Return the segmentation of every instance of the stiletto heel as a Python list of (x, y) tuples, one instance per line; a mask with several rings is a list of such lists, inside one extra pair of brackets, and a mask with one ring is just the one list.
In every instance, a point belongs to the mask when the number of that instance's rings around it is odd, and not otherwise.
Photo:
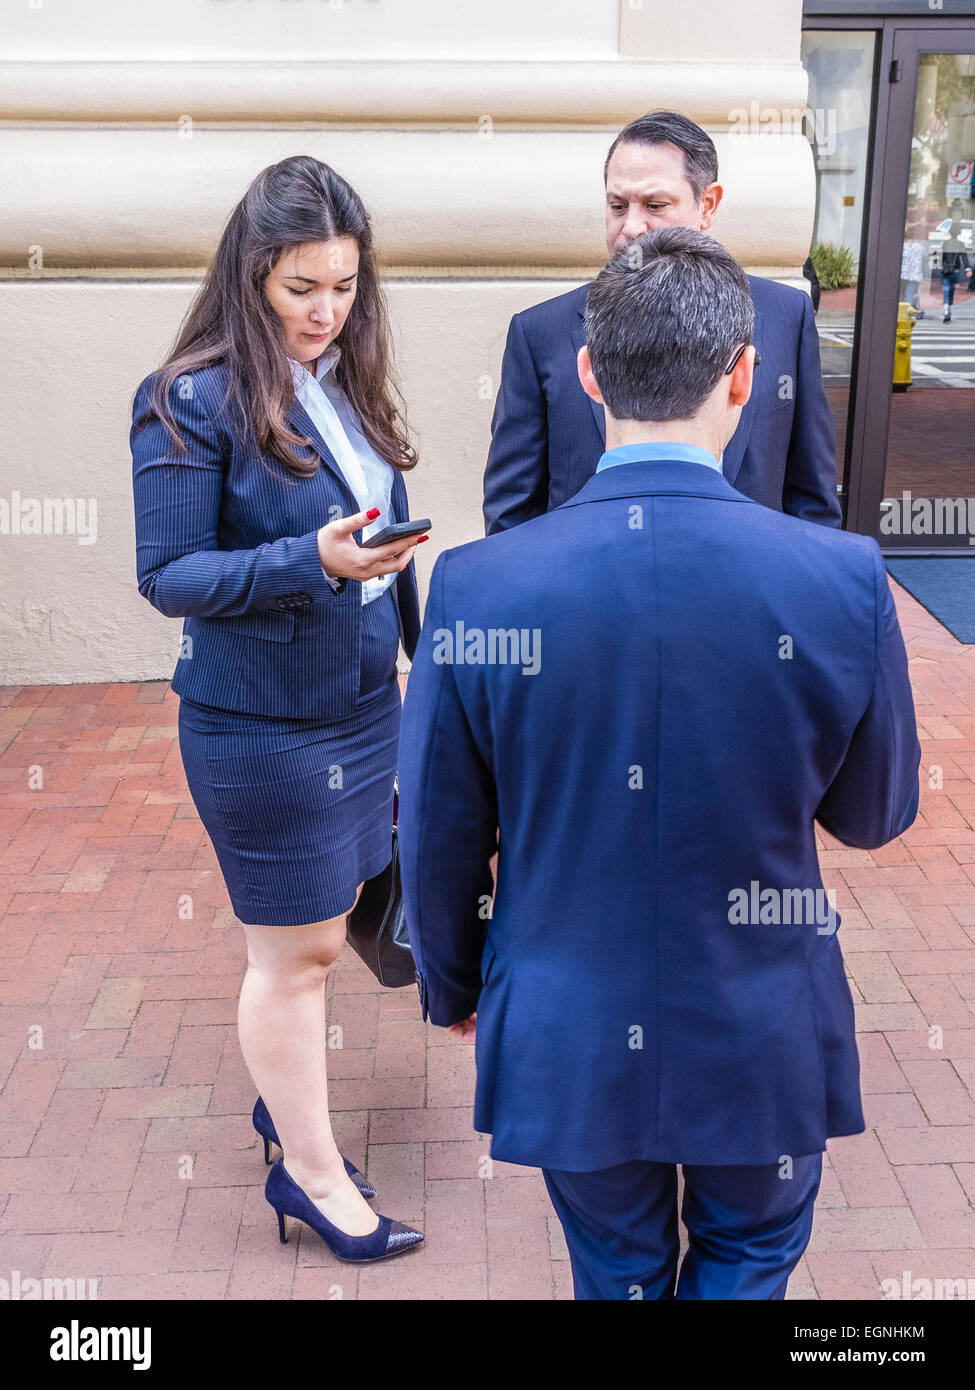
[(327, 1220), (316, 1205), (288, 1174), (281, 1159), (276, 1159), (270, 1170), (265, 1187), (266, 1199), (278, 1215), (280, 1240), (285, 1241), (284, 1216), (289, 1215), (304, 1222), (321, 1238), (336, 1257), (350, 1263), (373, 1262), (403, 1253), (425, 1240), (422, 1233), (381, 1214), (376, 1231), (363, 1236), (350, 1236)]
[(277, 1214), (278, 1219), (279, 1237), (281, 1243), (283, 1244), (287, 1243), (287, 1238), (285, 1220), (283, 1212), (278, 1211)]
[[(253, 1110), (252, 1121), (254, 1129), (264, 1142), (264, 1163), (269, 1167), (272, 1162), (270, 1149), (272, 1144), (281, 1147), (272, 1119), (262, 1098), (258, 1097)], [(360, 1193), (365, 1199), (370, 1200), (377, 1196), (377, 1190), (362, 1173), (347, 1159), (343, 1157), (343, 1162), (347, 1173)]]

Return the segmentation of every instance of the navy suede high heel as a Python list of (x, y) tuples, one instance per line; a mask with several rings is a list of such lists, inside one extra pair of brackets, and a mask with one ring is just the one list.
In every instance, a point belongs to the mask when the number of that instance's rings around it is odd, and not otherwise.
[[(270, 1150), (270, 1144), (274, 1143), (280, 1148), (280, 1143), (272, 1119), (262, 1098), (258, 1097), (254, 1107), (252, 1119), (254, 1129), (264, 1141), (264, 1154), (265, 1164), (271, 1166)], [(362, 1196), (367, 1199), (375, 1198), (378, 1192), (365, 1176), (347, 1159), (343, 1157), (343, 1162), (347, 1173)]]
[(380, 1214), (378, 1229), (364, 1236), (352, 1236), (343, 1232), (327, 1219), (287, 1172), (280, 1158), (272, 1164), (266, 1183), (265, 1197), (278, 1216), (279, 1237), (282, 1243), (287, 1243), (285, 1217), (290, 1216), (302, 1221), (318, 1234), (336, 1257), (350, 1263), (372, 1262), (403, 1253), (421, 1243), (424, 1238), (422, 1233)]

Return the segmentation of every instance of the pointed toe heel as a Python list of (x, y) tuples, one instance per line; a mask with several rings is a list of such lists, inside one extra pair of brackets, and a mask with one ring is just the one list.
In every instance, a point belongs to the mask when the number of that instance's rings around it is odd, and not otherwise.
[(424, 1242), (423, 1233), (381, 1214), (377, 1230), (364, 1236), (350, 1236), (328, 1221), (315, 1204), (288, 1174), (281, 1159), (276, 1159), (269, 1172), (265, 1189), (266, 1199), (277, 1215), (279, 1236), (282, 1243), (287, 1243), (285, 1217), (290, 1216), (302, 1221), (318, 1234), (336, 1258), (351, 1263), (368, 1263), (402, 1254)]
[[(256, 1133), (262, 1138), (264, 1146), (264, 1162), (269, 1168), (272, 1162), (271, 1145), (281, 1147), (272, 1119), (262, 1098), (258, 1097), (253, 1110), (252, 1121)], [(343, 1161), (347, 1173), (360, 1193), (365, 1199), (370, 1200), (377, 1196), (377, 1191), (365, 1176), (347, 1159), (343, 1157)]]

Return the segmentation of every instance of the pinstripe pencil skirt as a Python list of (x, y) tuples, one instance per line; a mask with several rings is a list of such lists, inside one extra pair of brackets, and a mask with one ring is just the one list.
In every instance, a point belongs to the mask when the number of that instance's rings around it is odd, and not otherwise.
[(355, 713), (336, 721), (266, 717), (224, 710), (181, 699), (178, 724), (180, 749), (190, 794), (216, 853), (236, 917), (245, 924), (287, 926), (311, 924), (344, 914), (352, 907), (358, 885), (381, 872), (391, 859), (393, 799), (401, 705), (396, 669), (399, 638), (397, 610), (390, 589), (363, 608), (360, 696)]

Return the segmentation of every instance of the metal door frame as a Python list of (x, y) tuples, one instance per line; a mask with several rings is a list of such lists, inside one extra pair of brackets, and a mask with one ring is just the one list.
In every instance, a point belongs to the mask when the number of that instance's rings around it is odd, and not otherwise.
[[(884, 17), (864, 11), (856, 15), (829, 13), (821, 0), (815, 11), (804, 15), (803, 29), (876, 31), (877, 37), (860, 256), (853, 354), (843, 476), (845, 528), (884, 541), (879, 532), (880, 505), (884, 495), (903, 231), (905, 223), (919, 60), (923, 53), (975, 53), (975, 20), (960, 15), (914, 18), (902, 13)], [(972, 554), (972, 548), (897, 547), (895, 554)]]

